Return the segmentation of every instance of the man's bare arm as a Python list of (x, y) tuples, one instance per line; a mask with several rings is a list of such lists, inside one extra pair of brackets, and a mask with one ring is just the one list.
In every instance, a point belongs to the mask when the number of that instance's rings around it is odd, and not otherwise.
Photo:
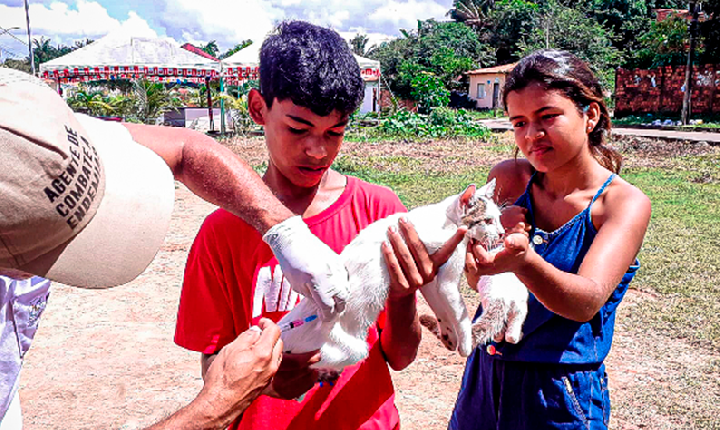
[(181, 128), (161, 127), (127, 123), (123, 123), (137, 143), (149, 148), (163, 158), (174, 174), (175, 178), (187, 186), (194, 194), (235, 214), (263, 234), (272, 226), (295, 215), (281, 203), (248, 164), (227, 148), (221, 145), (211, 138), (197, 131)]

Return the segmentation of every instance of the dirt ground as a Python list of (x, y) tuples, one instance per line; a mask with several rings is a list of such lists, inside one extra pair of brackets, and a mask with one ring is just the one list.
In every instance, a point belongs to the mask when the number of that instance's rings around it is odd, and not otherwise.
[[(99, 291), (76, 290), (59, 284), (54, 286), (36, 338), (28, 355), (21, 377), (21, 401), (27, 430), (58, 429), (137, 429), (163, 418), (191, 400), (201, 387), (199, 355), (177, 347), (172, 340), (185, 260), (192, 241), (205, 215), (215, 209), (179, 185), (176, 192), (176, 205), (169, 233), (163, 247), (150, 267), (135, 281), (115, 289)], [(651, 295), (632, 291), (620, 307), (614, 347), (607, 362), (613, 403), (620, 406), (620, 413), (613, 413), (612, 429), (687, 429), (683, 422), (676, 422), (668, 411), (644, 410), (636, 398), (637, 387), (654, 382), (673, 381), (673, 376), (684, 372), (688, 363), (716, 360), (717, 356), (650, 333), (629, 331), (622, 323), (623, 317), (648, 300), (657, 300)], [(460, 384), (464, 362), (457, 354), (448, 351), (425, 330), (418, 358), (408, 369), (392, 374), (398, 391), (397, 401), (404, 430), (432, 430), (445, 428)], [(469, 296), (468, 307), (474, 309), (476, 300)], [(658, 360), (668, 350), (668, 359)]]

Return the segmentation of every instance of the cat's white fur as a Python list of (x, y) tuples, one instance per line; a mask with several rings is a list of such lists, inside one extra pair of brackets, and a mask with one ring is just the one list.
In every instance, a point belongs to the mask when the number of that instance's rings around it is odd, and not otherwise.
[(473, 339), (476, 344), (483, 344), (493, 339), (499, 342), (504, 340), (515, 345), (522, 339), (522, 327), (527, 315), (527, 303), (529, 296), (526, 286), (512, 273), (501, 273), (496, 275), (480, 277), (476, 287), (479, 294), (483, 310), (482, 315), (473, 323)]
[[(464, 267), (464, 258), (467, 241), (471, 238), (487, 243), (494, 243), (505, 233), (499, 219), (500, 211), (492, 201), (495, 185), (493, 180), (476, 191), (473, 185), (458, 195), (449, 197), (439, 203), (417, 208), (405, 214), (398, 214), (379, 220), (365, 228), (340, 254), (350, 276), (350, 294), (344, 311), (334, 319), (329, 321), (314, 320), (292, 329), (283, 331), (282, 336), (285, 351), (298, 353), (321, 349), (321, 361), (313, 365), (314, 368), (332, 371), (339, 371), (366, 358), (368, 354), (367, 333), (384, 307), (389, 291), (390, 278), (381, 250), (381, 244), (387, 240), (387, 230), (392, 225), (397, 225), (399, 217), (406, 217), (413, 225), (429, 253), (434, 253), (467, 221), (472, 207), (479, 203), (487, 206), (481, 220), (473, 220), (465, 237), (446, 263), (438, 271), (437, 278), (420, 289), (438, 319), (439, 336), (448, 349), (457, 350), (463, 356), (468, 356), (473, 348), (471, 321), (458, 287)], [(319, 314), (315, 304), (310, 300), (303, 300), (279, 322), (281, 327), (289, 322), (302, 320), (309, 316)]]

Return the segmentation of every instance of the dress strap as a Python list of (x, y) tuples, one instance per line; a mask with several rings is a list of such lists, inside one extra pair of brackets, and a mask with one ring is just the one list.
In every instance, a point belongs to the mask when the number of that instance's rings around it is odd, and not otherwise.
[(537, 171), (536, 171), (532, 173), (531, 177), (528, 182), (525, 189), (524, 193), (525, 195), (529, 195), (531, 187), (537, 175)]
[(613, 172), (606, 180), (595, 195), (592, 200), (590, 204), (591, 205), (595, 202), (598, 197), (603, 193), (606, 188), (613, 180), (617, 175)]

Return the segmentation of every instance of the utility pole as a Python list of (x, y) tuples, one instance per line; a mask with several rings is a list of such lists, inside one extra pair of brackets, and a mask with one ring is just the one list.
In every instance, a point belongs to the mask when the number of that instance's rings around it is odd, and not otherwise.
[(683, 97), (683, 102), (681, 114), (681, 120), (683, 125), (688, 125), (692, 109), (691, 106), (692, 80), (692, 72), (693, 68), (692, 64), (695, 47), (695, 42), (698, 35), (698, 25), (700, 5), (698, 1), (689, 1), (689, 12), (692, 17), (689, 27), (689, 33), (690, 37), (688, 55), (685, 77), (684, 87), (685, 91)]
[(28, 39), (29, 55), (31, 67), (31, 73), (35, 76), (35, 70), (34, 57), (32, 45), (31, 34), (30, 22), (29, 13), (29, 7), (28, 0), (24, 1), (26, 13)]

